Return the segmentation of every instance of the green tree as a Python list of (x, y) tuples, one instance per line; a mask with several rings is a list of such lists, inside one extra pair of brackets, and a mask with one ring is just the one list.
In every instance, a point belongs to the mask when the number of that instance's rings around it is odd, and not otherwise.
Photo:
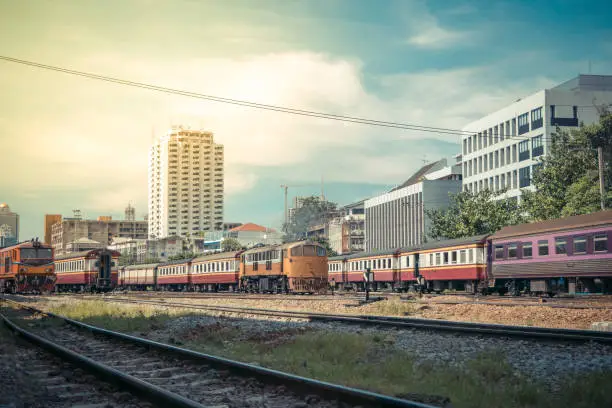
[(597, 147), (601, 146), (604, 151), (604, 168), (607, 175), (606, 179), (609, 186), (612, 173), (609, 163), (612, 157), (612, 116), (606, 108), (601, 111), (600, 122), (570, 130), (558, 130), (552, 136), (552, 142), (548, 154), (540, 158), (540, 167), (534, 172), (532, 183), (536, 190), (522, 190), (523, 208), (533, 221), (538, 221), (588, 213), (599, 210), (600, 206)]
[(169, 262), (170, 261), (181, 260), (186, 259), (193, 258), (197, 255), (192, 252), (182, 252), (178, 254), (173, 256), (168, 257)]
[(424, 210), (431, 221), (428, 237), (432, 239), (452, 239), (492, 233), (505, 226), (517, 224), (526, 221), (516, 200), (510, 199), (494, 199), (502, 195), (505, 191), (495, 193), (488, 189), (475, 193), (467, 191), (456, 194), (450, 194), (451, 204), (448, 208), (440, 209)]
[(324, 246), (326, 250), (328, 258), (329, 257), (333, 257), (338, 255), (336, 251), (334, 251), (331, 247), (328, 239), (321, 237), (313, 239), (314, 242), (317, 242)]
[(283, 230), (285, 233), (285, 241), (288, 242), (305, 239), (310, 226), (320, 224), (328, 221), (330, 217), (337, 209), (337, 204), (323, 200), (320, 197), (314, 196), (304, 198), (301, 207), (296, 209), (291, 221), (283, 226)]
[(225, 238), (221, 243), (221, 248), (223, 252), (229, 252), (238, 251), (242, 249), (243, 247), (241, 243), (235, 238), (229, 237), (230, 238)]

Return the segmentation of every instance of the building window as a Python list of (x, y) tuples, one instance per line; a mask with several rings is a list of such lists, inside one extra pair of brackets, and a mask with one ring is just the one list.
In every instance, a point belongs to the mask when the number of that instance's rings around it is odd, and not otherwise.
[(484, 171), (488, 171), (488, 155), (486, 154), (483, 156), (484, 160)]
[(586, 237), (582, 236), (578, 237), (573, 238), (573, 253), (576, 254), (586, 254), (587, 252), (587, 242)]
[(530, 157), (529, 146), (529, 142), (530, 141), (526, 140), (525, 141), (521, 141), (519, 144), (519, 161), (523, 161), (529, 159)]
[(499, 189), (499, 176), (495, 176), (495, 189), (493, 190), (498, 191)]
[(523, 168), (519, 169), (519, 187), (521, 188), (526, 187), (530, 185), (530, 167), (528, 166)]
[(516, 120), (514, 117), (512, 120), (512, 131), (511, 135), (515, 136), (517, 135), (516, 126)]
[(603, 233), (604, 234), (596, 234), (594, 237), (594, 251), (597, 252), (607, 252), (608, 250), (607, 240), (608, 240), (607, 234)]
[(532, 257), (532, 243), (530, 242), (524, 242), (522, 245), (523, 258), (530, 257)]
[(535, 157), (542, 155), (544, 153), (543, 140), (543, 135), (538, 135), (540, 136), (533, 137), (532, 140), (532, 156)]
[(500, 188), (503, 189), (506, 187), (506, 178), (505, 174), (503, 174), (501, 175)]
[(471, 153), (472, 151), (472, 140), (471, 136), (468, 140), (468, 153)]
[(538, 255), (541, 256), (547, 256), (549, 253), (548, 240), (541, 240), (539, 241), (538, 242)]
[(495, 126), (494, 129), (494, 143), (498, 143), (500, 141), (499, 137), (499, 133), (498, 126)]
[(499, 166), (499, 151), (496, 150), (494, 153), (495, 161), (495, 168), (498, 168)]
[(512, 161), (513, 163), (517, 162), (517, 144), (514, 144), (512, 147)]
[(518, 179), (517, 174), (518, 174), (516, 170), (513, 171), (512, 180), (512, 188), (514, 189), (518, 188)]
[(542, 106), (531, 111), (531, 126), (532, 130), (535, 129), (539, 128), (543, 126), (542, 110)]
[(518, 117), (518, 134), (520, 135), (528, 132), (529, 130), (529, 117), (528, 113), (524, 113)]
[(477, 139), (478, 141), (478, 149), (482, 149), (483, 145), (482, 147), (482, 137), (481, 133), (478, 133)]
[(493, 132), (491, 127), (488, 131), (489, 139), (489, 145), (493, 145), (494, 141), (493, 140)]
[(567, 242), (565, 238), (556, 238), (555, 241), (555, 250), (556, 254), (567, 254)]
[(481, 136), (483, 140), (483, 146), (486, 148), (488, 145), (488, 143), (486, 131), (484, 131), (481, 135)]
[(466, 155), (468, 153), (467, 148), (467, 139), (464, 139), (463, 142), (463, 154)]
[(503, 259), (504, 257), (504, 245), (496, 245), (495, 248), (495, 259)]
[(505, 150), (503, 147), (500, 151), (500, 165), (502, 168), (505, 164)]
[(499, 131), (500, 141), (503, 141), (504, 139), (504, 134), (505, 136), (504, 129), (504, 125), (502, 122), (499, 126)]
[(512, 259), (517, 258), (517, 244), (509, 244), (508, 247), (508, 258)]

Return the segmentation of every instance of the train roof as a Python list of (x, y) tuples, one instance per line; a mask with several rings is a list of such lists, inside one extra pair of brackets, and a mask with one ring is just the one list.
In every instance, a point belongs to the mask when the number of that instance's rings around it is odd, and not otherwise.
[(275, 249), (287, 249), (302, 245), (312, 245), (323, 246), (316, 241), (304, 240), (303, 241), (299, 241), (288, 243), (272, 245), (256, 247), (244, 251), (244, 254), (249, 254), (254, 253), (263, 252)]
[(92, 250), (88, 250), (84, 251), (74, 252), (58, 256), (55, 257), (55, 260), (64, 260), (68, 259), (88, 257), (96, 255), (96, 256), (105, 253), (110, 253), (114, 257), (118, 257), (121, 255), (118, 251), (103, 249), (94, 249)]
[(159, 266), (168, 266), (181, 264), (185, 264), (191, 262), (191, 261), (196, 258), (186, 258), (177, 260), (169, 261), (168, 261), (157, 264)]
[(385, 250), (377, 250), (365, 252), (361, 252), (347, 255), (342, 258), (344, 259), (353, 259), (371, 257), (377, 256), (392, 255), (396, 253), (398, 249), (387, 249)]
[(193, 259), (192, 262), (201, 262), (211, 260), (225, 259), (232, 258), (236, 258), (237, 256), (243, 252), (244, 251), (232, 251), (230, 252), (226, 252), (211, 254), (209, 255), (199, 256)]
[(145, 269), (154, 268), (158, 266), (160, 264), (156, 263), (151, 263), (149, 264), (141, 264), (127, 265), (123, 268), (132, 270), (133, 269)]
[(513, 237), (568, 230), (582, 228), (595, 227), (605, 225), (612, 225), (612, 210), (606, 210), (584, 215), (580, 215), (561, 218), (539, 222), (523, 224), (505, 227), (491, 236), (491, 239), (500, 239)]
[(490, 235), (487, 234), (473, 236), (447, 240), (434, 241), (426, 242), (419, 246), (408, 247), (400, 248), (399, 251), (402, 252), (413, 252), (423, 250), (427, 250), (441, 248), (452, 247), (464, 245), (483, 243), (487, 238)]

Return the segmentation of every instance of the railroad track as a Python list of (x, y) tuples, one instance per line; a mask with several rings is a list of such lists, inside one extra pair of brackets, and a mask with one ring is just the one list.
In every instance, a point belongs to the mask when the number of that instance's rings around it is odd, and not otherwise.
[[(432, 405), (378, 394), (319, 381), (205, 354), (92, 326), (28, 306), (5, 297), (4, 300), (19, 309), (3, 308), (0, 317), (9, 328), (33, 343), (101, 377), (114, 382), (122, 388), (146, 397), (156, 405), (164, 407), (227, 407), (342, 407), (400, 407), (433, 408)], [(27, 321), (35, 330), (26, 330), (14, 321)]]
[(466, 334), (491, 335), (515, 338), (528, 338), (551, 341), (577, 341), (581, 342), (590, 341), (612, 344), (612, 333), (589, 330), (565, 329), (536, 327), (450, 321), (444, 320), (410, 318), (368, 315), (344, 315), (254, 308), (204, 305), (153, 300), (114, 297), (110, 297), (105, 300), (124, 303), (155, 305), (159, 306), (217, 312), (232, 315), (244, 315), (296, 319), (366, 325), (385, 326), (400, 328), (410, 328), (428, 330), (447, 331)]

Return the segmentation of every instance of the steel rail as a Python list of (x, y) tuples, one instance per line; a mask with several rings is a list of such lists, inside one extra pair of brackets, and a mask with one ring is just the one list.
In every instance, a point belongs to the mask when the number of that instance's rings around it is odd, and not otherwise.
[[(389, 396), (376, 393), (317, 380), (224, 358), (174, 346), (126, 334), (105, 329), (74, 320), (67, 317), (44, 311), (7, 298), (2, 299), (26, 309), (60, 319), (71, 325), (99, 334), (158, 350), (171, 353), (203, 362), (212, 366), (230, 370), (243, 376), (256, 377), (265, 382), (271, 382), (284, 385), (291, 385), (293, 389), (299, 389), (305, 394), (317, 394), (331, 398), (362, 405), (366, 403), (381, 407), (432, 408), (437, 408), (431, 405)], [(141, 383), (150, 384), (89, 359), (15, 326), (17, 329), (56, 347), (63, 352), (75, 354), (72, 358), (95, 363), (102, 367), (87, 366), (97, 371), (103, 367), (111, 371), (107, 375), (112, 376), (116, 373), (129, 377), (136, 381), (135, 385)], [(196, 407), (204, 407), (194, 402), (195, 405), (169, 405), (167, 406)], [(168, 394), (172, 393), (151, 385)]]
[(379, 325), (395, 327), (425, 329), (476, 334), (493, 335), (556, 341), (594, 341), (604, 343), (612, 343), (612, 333), (589, 330), (552, 328), (508, 325), (485, 323), (462, 322), (445, 320), (410, 318), (369, 315), (344, 315), (268, 309), (204, 305), (197, 305), (185, 303), (165, 302), (154, 300), (140, 299), (110, 298), (109, 301), (140, 304), (152, 304), (161, 306), (202, 310), (207, 310), (231, 313), (306, 319), (312, 321), (324, 321), (371, 325)]
[(32, 343), (72, 363), (101, 377), (110, 382), (117, 384), (138, 394), (157, 404), (164, 406), (180, 408), (206, 408), (205, 406), (176, 394), (127, 374), (82, 355), (28, 331), (20, 327), (0, 312), (0, 317), (8, 328), (17, 333)]

